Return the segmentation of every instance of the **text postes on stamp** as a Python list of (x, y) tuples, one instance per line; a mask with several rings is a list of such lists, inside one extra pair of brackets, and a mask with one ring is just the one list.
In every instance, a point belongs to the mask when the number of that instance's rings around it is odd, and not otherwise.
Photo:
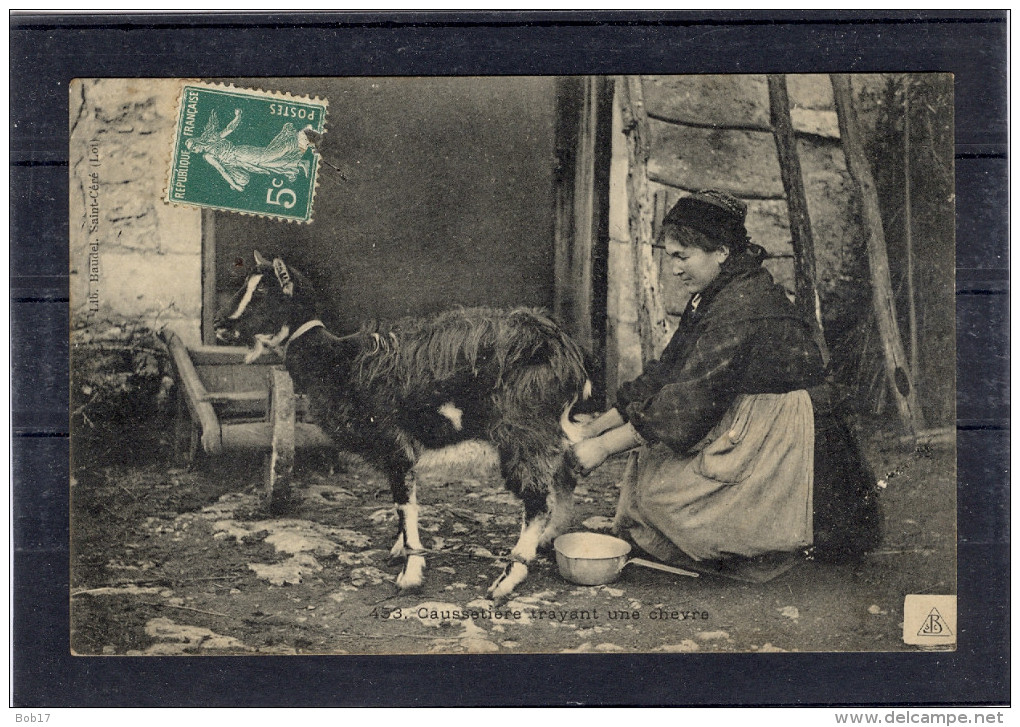
[(188, 82), (182, 87), (165, 199), (170, 203), (226, 210), (299, 222), (311, 222), (318, 164), (314, 142), (325, 130), (325, 119), (328, 103), (325, 99), (298, 97), (264, 91)]

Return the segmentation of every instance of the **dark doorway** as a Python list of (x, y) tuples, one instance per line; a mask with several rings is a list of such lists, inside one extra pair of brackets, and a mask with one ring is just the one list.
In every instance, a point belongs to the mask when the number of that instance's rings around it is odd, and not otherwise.
[(253, 86), (329, 99), (328, 127), (320, 147), (323, 158), (311, 224), (293, 224), (228, 213), (206, 214), (206, 308), (220, 303), (237, 289), (252, 264), (252, 249), (281, 257), (311, 276), (324, 300), (323, 318), (336, 331), (351, 330), (367, 319), (391, 319), (410, 314), (427, 314), (456, 305), (537, 306), (552, 309), (554, 298), (554, 249), (556, 80), (551, 77), (386, 78), (235, 80), (237, 86)]

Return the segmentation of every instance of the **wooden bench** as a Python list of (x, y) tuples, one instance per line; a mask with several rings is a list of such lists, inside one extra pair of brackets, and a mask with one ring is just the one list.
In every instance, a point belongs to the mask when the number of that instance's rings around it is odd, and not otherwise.
[(176, 448), (179, 459), (191, 465), (200, 452), (210, 456), (242, 452), (262, 452), (265, 456), (264, 501), (273, 511), (283, 507), (289, 497), (295, 450), (334, 448), (333, 443), (317, 425), (308, 420), (307, 400), (302, 396), (296, 396), (291, 378), (275, 354), (268, 352), (251, 364), (243, 363), (249, 349), (229, 346), (203, 346), (188, 348), (175, 333), (168, 331), (161, 335), (170, 352), (179, 385)]

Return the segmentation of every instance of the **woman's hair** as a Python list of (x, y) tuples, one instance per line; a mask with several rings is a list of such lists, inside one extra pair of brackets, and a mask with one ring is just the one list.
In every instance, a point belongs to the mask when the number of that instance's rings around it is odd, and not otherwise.
[(662, 234), (676, 234), (677, 230), (683, 228), (695, 233), (684, 237), (690, 244), (710, 252), (726, 247), (732, 253), (742, 252), (748, 245), (749, 241), (745, 225), (747, 207), (744, 202), (725, 192), (718, 190), (703, 190), (680, 199), (663, 218)]

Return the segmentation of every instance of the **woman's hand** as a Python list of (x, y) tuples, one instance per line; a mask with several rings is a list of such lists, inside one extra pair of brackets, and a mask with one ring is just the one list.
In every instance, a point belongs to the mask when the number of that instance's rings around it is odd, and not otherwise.
[(585, 475), (602, 464), (608, 457), (644, 444), (644, 440), (631, 424), (628, 423), (610, 430), (599, 436), (583, 440), (573, 445), (569, 452), (571, 466), (581, 474)]
[(581, 475), (586, 475), (599, 466), (612, 454), (605, 448), (599, 437), (590, 439), (586, 439), (574, 445), (570, 451), (572, 455), (572, 464)]
[(586, 415), (578, 415), (576, 420), (582, 424), (582, 428), (584, 439), (596, 437), (608, 431), (619, 427), (625, 423), (622, 416), (616, 408), (613, 408), (598, 415), (591, 415), (582, 420), (581, 417)]

